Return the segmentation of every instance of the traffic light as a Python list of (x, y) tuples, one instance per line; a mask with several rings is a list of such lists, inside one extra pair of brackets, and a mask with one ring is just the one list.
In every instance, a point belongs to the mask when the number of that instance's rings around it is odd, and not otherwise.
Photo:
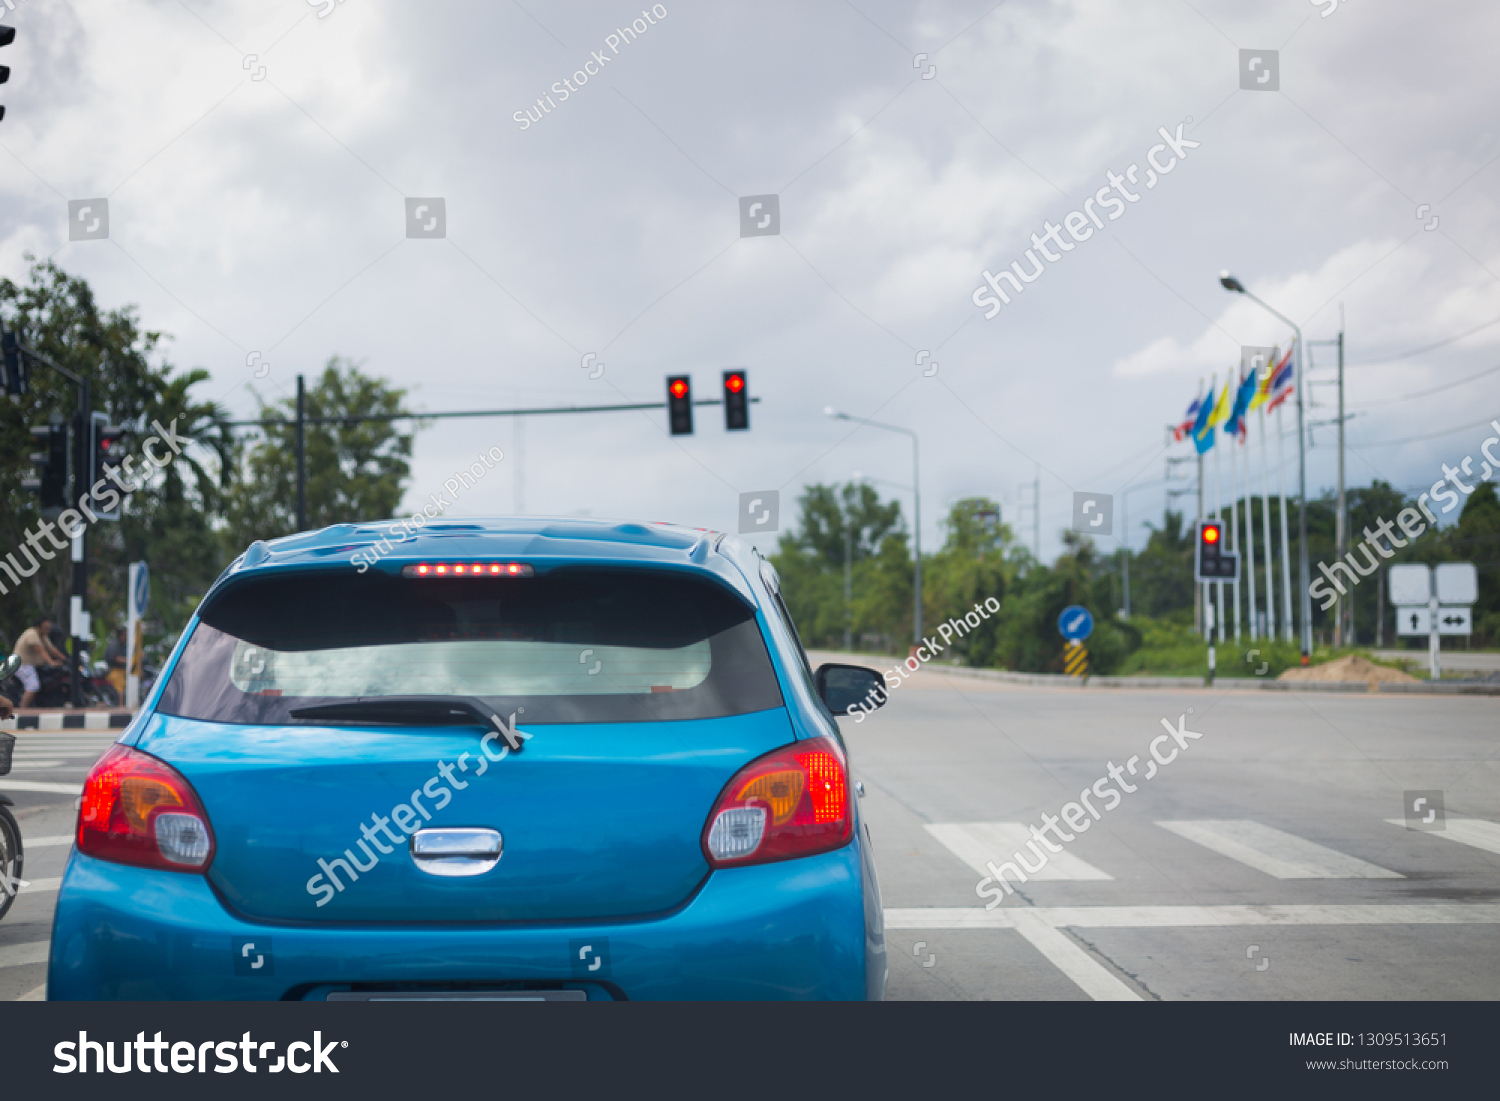
[(669, 376), (667, 380), (669, 423), (670, 434), (674, 436), (693, 434), (691, 384), (689, 376)]
[(1198, 521), (1195, 563), (1195, 576), (1197, 581), (1239, 581), (1239, 556), (1237, 552), (1225, 551), (1223, 547), (1225, 530), (1222, 522), (1214, 520)]
[[(108, 471), (120, 467), (124, 456), (124, 437), (128, 434), (126, 429), (109, 424), (108, 414), (95, 411), (91, 417), (91, 457), (88, 483), (91, 487), (99, 480), (107, 476)], [(100, 519), (119, 520), (119, 505), (108, 511), (96, 508), (96, 512)]]
[(748, 414), (748, 387), (746, 373), (741, 370), (728, 370), (723, 372), (723, 395), (726, 431), (745, 430), (749, 429)]
[(22, 353), (19, 334), (11, 331), (0, 332), (0, 380), (6, 393), (15, 398), (25, 397), (29, 388), (29, 367)]
[[(8, 46), (14, 41), (15, 31), (13, 27), (0, 25), (0, 47)], [(9, 79), (10, 69), (4, 65), (0, 65), (0, 84), (6, 83)], [(4, 106), (0, 104), (0, 120), (4, 119)]]
[(31, 427), (31, 434), (42, 450), (31, 453), (29, 459), (37, 472), (22, 479), (22, 488), (38, 492), (39, 506), (44, 515), (54, 516), (68, 506), (68, 428), (64, 423)]

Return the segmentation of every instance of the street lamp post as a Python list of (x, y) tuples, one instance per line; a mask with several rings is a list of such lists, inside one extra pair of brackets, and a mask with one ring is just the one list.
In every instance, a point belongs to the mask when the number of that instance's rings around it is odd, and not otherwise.
[(911, 438), (913, 449), (914, 545), (915, 551), (914, 644), (919, 644), (922, 640), (922, 567), (920, 537), (920, 526), (919, 451), (917, 434), (909, 429), (855, 417), (826, 406), (824, 413), (831, 418), (852, 421), (866, 426), (879, 428), (907, 435)]
[(1242, 283), (1227, 271), (1222, 271), (1219, 280), (1224, 289), (1246, 296), (1293, 329), (1296, 334), (1296, 348), (1295, 367), (1297, 398), (1299, 476), (1299, 553), (1298, 557), (1301, 621), (1301, 648), (1304, 659), (1310, 656), (1312, 647), (1309, 555), (1307, 543), (1307, 514), (1304, 403), (1303, 337), (1299, 326), (1247, 290)]

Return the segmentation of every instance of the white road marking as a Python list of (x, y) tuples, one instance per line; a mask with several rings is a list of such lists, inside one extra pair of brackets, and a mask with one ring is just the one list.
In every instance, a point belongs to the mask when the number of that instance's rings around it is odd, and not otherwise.
[(1051, 907), (998, 907), (993, 910), (976, 907), (889, 908), (884, 911), (886, 929), (994, 929), (1017, 928), (1016, 916), (1033, 914), (1050, 925), (1086, 928), (1150, 928), (1333, 925), (1500, 924), (1500, 904), (1431, 903), (1427, 904), (1298, 904), (1276, 905), (1149, 906)]
[(1060, 928), (1149, 928), (1344, 925), (1500, 924), (1500, 904), (1424, 904), (1274, 905), (1042, 907), (959, 907), (891, 908), (883, 911), (886, 930), (945, 930), (1014, 929), (1094, 1000), (1142, 1000), (1074, 941), (1056, 931)]
[(55, 793), (79, 796), (83, 791), (83, 785), (79, 783), (68, 783), (33, 781), (14, 781), (6, 776), (0, 783), (6, 790)]
[(29, 992), (16, 999), (16, 1001), (46, 1001), (46, 993), (47, 987), (45, 982), (40, 985)]
[(41, 940), (0, 947), (0, 968), (15, 967), (47, 962), (50, 942), (46, 940)]
[(71, 845), (74, 840), (74, 834), (45, 836), (36, 838), (28, 837), (22, 834), (22, 848), (25, 853), (37, 848), (62, 845)]
[(1034, 912), (1017, 910), (1012, 912), (1013, 927), (1026, 940), (1095, 1001), (1139, 1001), (1143, 999), (1086, 952), (1078, 943)]
[[(1436, 831), (1413, 831), (1417, 832), (1427, 832), (1434, 836), (1444, 838), (1494, 853), (1500, 854), (1500, 824), (1480, 819), (1462, 819), (1446, 818), (1445, 829)], [(1385, 819), (1387, 823), (1399, 826), (1405, 826), (1404, 819)]]
[[(1018, 822), (926, 823), (925, 829), (980, 876), (990, 876), (986, 861), (993, 861), (997, 866), (1014, 859), (1018, 850), (1033, 864), (1036, 858), (1026, 848), (1026, 842), (1033, 839), (1026, 825)], [(1036, 873), (1027, 872), (1028, 880), (1112, 880), (1111, 876), (1065, 850), (1058, 853), (1047, 853), (1047, 863)]]
[(1360, 879), (1405, 878), (1397, 873), (1251, 820), (1201, 820), (1197, 821), (1160, 821), (1156, 824), (1189, 840), (1279, 879)]
[(17, 757), (13, 762), (11, 771), (32, 770), (46, 770), (66, 767), (66, 763), (62, 760), (43, 760)]
[(59, 890), (61, 880), (61, 876), (57, 877), (40, 878), (28, 881), (23, 881), (24, 885), (19, 888), (18, 894), (33, 894), (55, 892)]

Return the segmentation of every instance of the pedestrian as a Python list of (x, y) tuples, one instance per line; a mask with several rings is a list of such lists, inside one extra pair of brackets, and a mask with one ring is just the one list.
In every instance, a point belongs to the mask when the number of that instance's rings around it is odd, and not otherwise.
[(119, 699), (123, 700), (125, 695), (127, 642), (125, 626), (120, 626), (106, 645), (104, 656), (108, 669), (106, 678), (109, 684), (114, 687)]
[(67, 662), (65, 656), (48, 641), (52, 624), (51, 615), (43, 614), (32, 626), (22, 633), (17, 641), (14, 652), (23, 661), (17, 672), (24, 691), (20, 705), (22, 709), (31, 707), (40, 688), (38, 668)]

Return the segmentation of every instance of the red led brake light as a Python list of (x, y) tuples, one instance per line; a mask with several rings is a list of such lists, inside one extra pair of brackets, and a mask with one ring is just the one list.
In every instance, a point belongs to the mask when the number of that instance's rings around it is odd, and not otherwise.
[(508, 562), (474, 563), (466, 562), (424, 563), (404, 565), (400, 576), (407, 578), (424, 578), (454, 576), (502, 576), (531, 577), (536, 574), (531, 564)]
[(177, 871), (201, 871), (211, 863), (215, 849), (214, 837), (206, 812), (190, 783), (177, 771), (159, 759), (135, 749), (116, 744), (93, 766), (85, 782), (77, 826), (78, 853), (109, 861)]
[(763, 863), (827, 852), (847, 844), (852, 836), (853, 819), (845, 757), (841, 747), (831, 738), (816, 738), (791, 744), (764, 756), (741, 769), (723, 789), (704, 828), (701, 841), (704, 854), (713, 868)]

